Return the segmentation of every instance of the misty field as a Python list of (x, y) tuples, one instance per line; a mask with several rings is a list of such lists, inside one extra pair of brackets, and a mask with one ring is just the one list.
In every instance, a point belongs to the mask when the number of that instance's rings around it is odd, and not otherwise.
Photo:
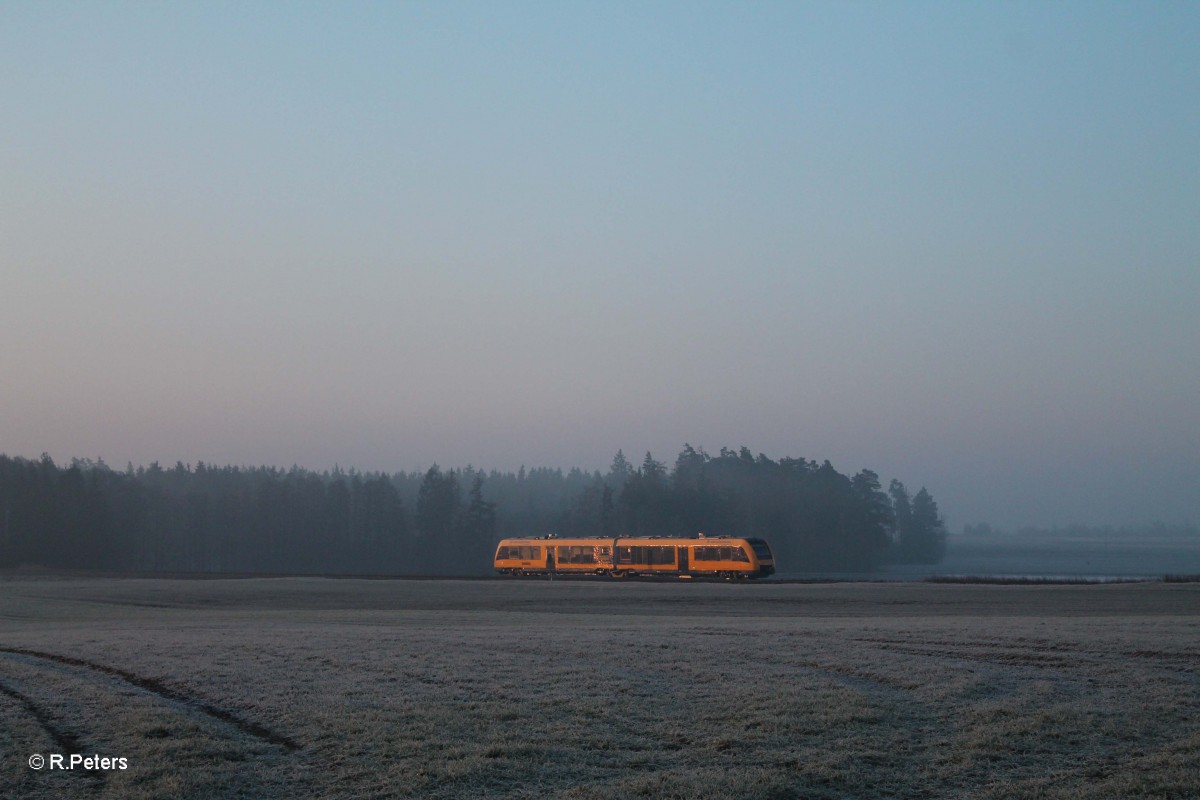
[[(541, 581), (378, 581), (289, 578), (234, 580), (38, 579), (12, 577), (0, 581), (0, 794), (19, 798), (700, 797), (730, 798), (955, 797), (1107, 798), (1200, 796), (1200, 585), (1159, 583), (1073, 586), (981, 586), (915, 584), (755, 585)], [(74, 753), (127, 758), (128, 769), (105, 772), (32, 770), (30, 754)]]

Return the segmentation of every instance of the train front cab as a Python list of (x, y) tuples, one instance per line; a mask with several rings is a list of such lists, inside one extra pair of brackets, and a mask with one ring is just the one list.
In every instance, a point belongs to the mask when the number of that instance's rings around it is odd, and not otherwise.
[(686, 551), (689, 564), (680, 568), (698, 577), (711, 576), (733, 579), (766, 577), (774, 573), (774, 560), (769, 548), (762, 539), (739, 539), (710, 538), (691, 541), (687, 548), (680, 548), (681, 554)]
[(758, 538), (745, 539), (753, 554), (753, 561), (756, 567), (754, 577), (767, 577), (775, 573), (775, 563), (773, 553), (765, 540)]
[(499, 543), (494, 559), (494, 567), (499, 573), (515, 575), (528, 574), (545, 574), (551, 569), (548, 560), (552, 556), (549, 545), (539, 540), (510, 540)]

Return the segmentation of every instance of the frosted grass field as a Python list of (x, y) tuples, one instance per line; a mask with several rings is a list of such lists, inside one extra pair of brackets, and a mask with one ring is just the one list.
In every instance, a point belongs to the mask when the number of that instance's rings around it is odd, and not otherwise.
[[(13, 577), (0, 582), (0, 795), (13, 798), (708, 797), (1182, 798), (1200, 796), (1200, 584), (1122, 584), (1091, 586), (980, 586), (908, 584), (772, 585), (541, 581), (374, 581), (295, 578), (233, 580), (33, 579)], [(104, 773), (30, 770), (29, 755), (76, 752), (127, 758), (129, 769)]]

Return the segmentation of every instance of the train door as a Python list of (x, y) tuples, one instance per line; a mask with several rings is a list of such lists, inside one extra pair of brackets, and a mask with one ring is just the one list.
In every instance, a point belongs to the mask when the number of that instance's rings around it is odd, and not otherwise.
[(689, 568), (688, 548), (685, 546), (677, 547), (678, 553), (678, 570), (682, 573), (687, 572)]

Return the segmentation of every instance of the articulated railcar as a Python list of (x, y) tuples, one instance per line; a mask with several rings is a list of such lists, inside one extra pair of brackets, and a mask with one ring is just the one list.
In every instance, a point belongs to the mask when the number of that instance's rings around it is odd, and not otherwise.
[(766, 577), (775, 572), (774, 558), (770, 547), (764, 540), (755, 538), (711, 537), (699, 536), (692, 538), (650, 537), (560, 538), (554, 536), (506, 539), (499, 543), (494, 558), (494, 568), (502, 575), (607, 575), (617, 578), (642, 576), (713, 577), (736, 579)]

